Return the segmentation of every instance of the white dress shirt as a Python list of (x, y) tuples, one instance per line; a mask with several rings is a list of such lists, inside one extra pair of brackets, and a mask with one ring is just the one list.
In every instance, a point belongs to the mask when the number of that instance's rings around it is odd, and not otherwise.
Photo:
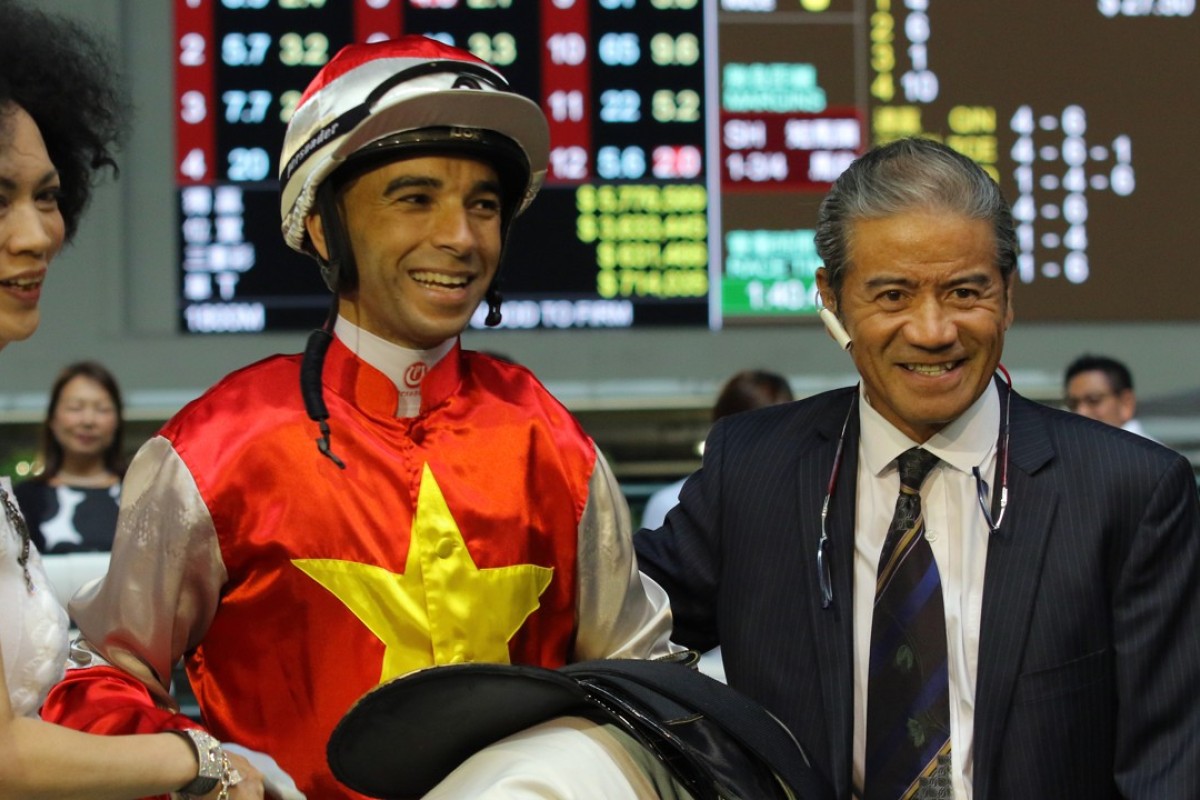
[[(972, 795), (974, 701), (982, 602), (989, 530), (978, 501), (978, 491), (972, 468), (979, 467), (988, 493), (989, 513), (1000, 421), (999, 393), (991, 382), (986, 390), (968, 410), (920, 446), (941, 458), (926, 479), (920, 493), (927, 534), (941, 578), (947, 635), (953, 793), (956, 800), (969, 800)], [(854, 585), (854, 670), (855, 697), (853, 778), (857, 796), (861, 794), (865, 766), (867, 687), (873, 607), (879, 557), (895, 508), (899, 482), (896, 459), (903, 451), (918, 445), (883, 418), (860, 393), (860, 434), (857, 479)]]
[(1161, 441), (1147, 432), (1139, 420), (1136, 417), (1129, 420), (1121, 426), (1123, 430), (1133, 433), (1161, 444)]

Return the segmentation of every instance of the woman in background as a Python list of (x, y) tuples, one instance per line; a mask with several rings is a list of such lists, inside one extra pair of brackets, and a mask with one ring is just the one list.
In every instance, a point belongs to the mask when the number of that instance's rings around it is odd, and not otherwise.
[[(38, 304), (49, 263), (75, 232), (80, 213), (88, 202), (94, 171), (114, 164), (110, 152), (121, 126), (123, 103), (112, 82), (112, 70), (95, 40), (82, 27), (8, 0), (0, 0), (0, 348), (31, 336), (39, 322)], [(122, 737), (94, 736), (48, 724), (34, 717), (50, 685), (60, 678), (66, 661), (66, 617), (49, 588), (35, 547), (5, 478), (0, 480), (0, 695), (0, 798), (132, 798), (186, 789), (210, 798), (262, 798), (261, 776), (239, 757), (226, 754), (216, 742), (169, 733)]]
[(16, 498), (30, 530), (32, 541), (42, 554), (111, 550), (119, 504), (121, 479), (125, 469), (123, 453), (123, 406), (119, 386), (111, 373), (97, 362), (83, 361), (66, 366), (53, 384), (47, 414), (41, 431), (40, 474), (16, 486)]
[[(763, 369), (750, 369), (737, 372), (723, 385), (712, 408), (711, 419), (713, 423), (725, 416), (781, 403), (793, 401), (794, 397), (787, 380), (783, 375)], [(641, 527), (655, 529), (663, 525), (666, 515), (678, 502), (679, 493), (687, 476), (658, 490), (650, 497), (643, 512)]]

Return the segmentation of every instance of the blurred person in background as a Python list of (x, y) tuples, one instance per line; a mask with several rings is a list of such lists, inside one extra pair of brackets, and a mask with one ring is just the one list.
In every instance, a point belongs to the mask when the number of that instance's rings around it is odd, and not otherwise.
[[(0, 215), (0, 348), (30, 337), (40, 322), (39, 302), (50, 262), (76, 231), (80, 214), (89, 201), (93, 177), (100, 168), (116, 166), (111, 153), (122, 129), (125, 108), (104, 49), (82, 26), (9, 0), (0, 0)], [(66, 615), (50, 589), (36, 548), (5, 476), (0, 483), (0, 648), (0, 798), (134, 798), (157, 792), (186, 790), (196, 795), (234, 799), (263, 797), (256, 772), (237, 757), (226, 756), (212, 737), (164, 734), (114, 737), (87, 735), (38, 720), (37, 713), (50, 686), (63, 675), (68, 649)]]
[[(725, 417), (741, 412), (792, 401), (794, 397), (786, 378), (778, 373), (761, 369), (750, 369), (738, 372), (727, 381), (719, 392), (711, 412), (711, 419), (713, 423)], [(641, 529), (655, 529), (662, 526), (668, 513), (678, 504), (679, 494), (686, 480), (687, 476), (660, 489), (650, 496), (642, 515)], [(706, 674), (724, 682), (726, 678), (720, 646), (703, 652), (698, 668)]]
[(1064, 378), (1065, 404), (1070, 411), (1152, 439), (1136, 417), (1137, 403), (1131, 372), (1125, 364), (1111, 357), (1086, 354), (1076, 359), (1067, 367)]
[(15, 493), (22, 512), (30, 528), (32, 540), (42, 554), (111, 550), (120, 498), (120, 483), (124, 473), (123, 442), (124, 426), (122, 396), (115, 377), (97, 362), (83, 361), (66, 366), (52, 386), (48, 411), (41, 430), (40, 473), (16, 486)]
[[(740, 412), (791, 401), (794, 397), (786, 378), (775, 372), (759, 369), (750, 369), (736, 373), (722, 387), (712, 408), (711, 419), (713, 423), (726, 416)], [(679, 492), (686, 481), (686, 477), (657, 490), (648, 500), (643, 513), (641, 523), (642, 528), (657, 528), (662, 525), (667, 513), (678, 503)]]

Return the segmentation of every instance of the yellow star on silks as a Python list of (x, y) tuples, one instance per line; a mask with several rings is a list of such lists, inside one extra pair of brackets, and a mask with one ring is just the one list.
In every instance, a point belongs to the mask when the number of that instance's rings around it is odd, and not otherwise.
[(424, 466), (404, 573), (398, 574), (374, 565), (334, 559), (296, 559), (291, 562), (335, 596), (386, 646), (380, 682), (424, 667), (459, 662), (510, 663), (507, 643), (539, 605), (539, 598), (551, 581), (554, 569), (531, 564), (478, 569), (429, 466)]

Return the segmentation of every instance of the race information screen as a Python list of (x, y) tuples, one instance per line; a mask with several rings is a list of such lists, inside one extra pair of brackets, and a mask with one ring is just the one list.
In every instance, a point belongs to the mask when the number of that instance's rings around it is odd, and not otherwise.
[(309, 79), (346, 43), (421, 33), (466, 49), (501, 69), (515, 90), (540, 103), (550, 122), (552, 146), (546, 187), (512, 231), (502, 269), (504, 328), (617, 328), (658, 325), (725, 326), (815, 317), (813, 228), (820, 199), (848, 163), (873, 144), (912, 134), (936, 137), (976, 160), (996, 178), (1013, 206), (1020, 249), (1015, 303), (1021, 319), (1070, 320), (1194, 319), (1200, 280), (1192, 263), (1200, 249), (1193, 191), (1200, 181), (1195, 150), (1200, 112), (1200, 27), (1193, 0), (1088, 0), (1069, 4), (1030, 0), (363, 0), (175, 0), (175, 125), (181, 331), (198, 334), (310, 329), (320, 324), (330, 300), (314, 262), (284, 246), (279, 230), (278, 161), (286, 123)]

